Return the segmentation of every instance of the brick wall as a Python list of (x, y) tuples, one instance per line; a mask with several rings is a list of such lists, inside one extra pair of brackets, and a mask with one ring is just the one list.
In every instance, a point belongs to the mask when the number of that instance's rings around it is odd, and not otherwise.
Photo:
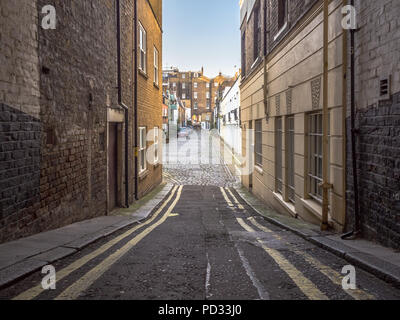
[[(20, 1), (5, 0), (1, 6), (0, 30), (1, 34), (0, 59), (2, 66), (0, 70), (0, 195), (0, 242), (11, 240), (107, 213), (107, 106), (117, 106), (116, 55), (116, 9), (114, 0), (65, 2), (56, 0)], [(130, 144), (133, 145), (132, 53), (133, 49), (132, 27), (133, 19), (133, 1), (122, 1), (122, 40), (122, 75), (124, 102), (130, 109)], [(55, 5), (57, 16), (56, 30), (45, 30), (39, 27), (42, 6)], [(130, 194), (133, 201), (133, 165), (130, 167)], [(133, 152), (130, 152), (130, 163), (133, 164)]]
[[(356, 1), (358, 24), (360, 31), (356, 33), (356, 47), (355, 51), (356, 59), (355, 71), (356, 81), (356, 129), (357, 153), (356, 157), (358, 167), (360, 212), (362, 230), (366, 238), (375, 240), (385, 245), (400, 249), (400, 138), (400, 45), (400, 27), (398, 23), (398, 18), (400, 14), (400, 2), (387, 0), (377, 1)], [(352, 230), (354, 223), (354, 200), (350, 121), (350, 115), (348, 112), (347, 125), (347, 229)], [(389, 76), (392, 80), (392, 96), (385, 100), (379, 96), (379, 80)]]
[[(158, 12), (162, 5), (162, 0), (148, 2), (147, 0), (138, 0), (138, 17), (140, 22), (147, 32), (147, 75), (139, 71), (138, 82), (138, 92), (141, 92), (138, 96), (138, 123), (139, 127), (146, 127), (148, 133), (156, 127), (162, 129), (162, 38), (162, 31), (158, 22), (161, 17), (157, 17), (153, 14)], [(148, 163), (146, 173), (140, 177), (139, 188), (139, 197), (141, 197), (154, 188), (162, 181), (162, 164), (154, 165)], [(159, 53), (159, 84), (157, 87), (154, 83), (154, 45)], [(150, 148), (153, 142), (148, 140), (147, 147)], [(155, 5), (154, 11), (150, 4)]]

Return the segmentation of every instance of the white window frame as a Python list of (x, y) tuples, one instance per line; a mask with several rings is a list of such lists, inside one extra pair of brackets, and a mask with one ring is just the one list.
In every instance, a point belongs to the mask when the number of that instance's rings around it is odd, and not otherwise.
[(182, 89), (186, 89), (186, 83), (182, 83)]
[(159, 53), (156, 47), (154, 45), (154, 82), (158, 87), (159, 83)]
[(219, 83), (218, 85), (218, 82), (215, 82), (214, 85), (216, 87), (218, 87)]
[(159, 129), (158, 127), (154, 127), (154, 163), (155, 165), (159, 163)]
[(210, 99), (210, 93), (208, 92), (206, 92), (206, 99)]
[(206, 88), (209, 88), (210, 87), (210, 83), (206, 83)]
[(182, 93), (182, 99), (185, 100), (186, 98), (186, 94), (184, 93)]
[(139, 127), (139, 155), (138, 153), (139, 161), (139, 174), (141, 174), (147, 170), (147, 161), (146, 157), (147, 143), (147, 128), (145, 127)]
[(196, 92), (194, 92), (194, 99), (198, 99), (198, 93)]
[(194, 88), (198, 88), (198, 83), (196, 82), (194, 82)]
[(139, 65), (139, 69), (146, 74), (147, 72), (147, 33), (142, 24), (139, 21), (139, 44), (140, 54), (139, 56), (140, 60)]
[(186, 77), (186, 75), (184, 74), (182, 74), (182, 79), (185, 79)]

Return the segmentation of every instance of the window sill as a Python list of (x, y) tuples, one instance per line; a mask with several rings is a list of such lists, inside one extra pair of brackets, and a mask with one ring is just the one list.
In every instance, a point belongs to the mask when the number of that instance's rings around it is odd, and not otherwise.
[(274, 192), (273, 193), (274, 197), (286, 210), (289, 214), (295, 218), (298, 218), (298, 214), (297, 213), (294, 205), (290, 202), (285, 202), (281, 194)]
[(257, 165), (255, 165), (255, 170), (261, 175), (265, 174), (264, 173), (262, 167), (261, 167)]
[(160, 90), (159, 85), (157, 85), (157, 84), (153, 82), (153, 86), (157, 89), (159, 90), (159, 88)]
[(139, 74), (147, 80), (149, 77), (144, 71), (139, 68), (138, 70)]
[(148, 175), (149, 174), (149, 170), (147, 168), (146, 170), (140, 173), (139, 174), (139, 180), (141, 181), (145, 179)]
[[(300, 199), (304, 207), (310, 212), (318, 219), (321, 221), (322, 221), (322, 206), (317, 201), (310, 199)], [(332, 220), (330, 214), (328, 216), (329, 224), (333, 223), (332, 222)]]
[(282, 34), (287, 28), (288, 24), (289, 23), (285, 22), (284, 26), (280, 29), (276, 35), (274, 36), (273, 41), (276, 41)]
[(161, 164), (162, 163), (158, 162), (153, 165), (153, 166), (155, 169), (159, 167)]

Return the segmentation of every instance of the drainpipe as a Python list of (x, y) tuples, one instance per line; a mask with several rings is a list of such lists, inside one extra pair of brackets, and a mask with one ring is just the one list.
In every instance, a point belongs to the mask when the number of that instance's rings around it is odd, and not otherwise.
[(125, 110), (125, 117), (124, 115), (125, 121), (125, 204), (126, 208), (129, 208), (129, 158), (128, 154), (129, 150), (128, 138), (129, 136), (128, 132), (129, 124), (129, 116), (128, 107), (123, 103), (122, 98), (122, 89), (121, 66), (121, 27), (120, 4), (120, 0), (116, 0), (117, 14), (117, 61), (118, 83), (118, 105)]
[(138, 44), (138, 20), (137, 1), (134, 1), (134, 22), (133, 29), (134, 37), (134, 46), (133, 44), (134, 52), (134, 133), (135, 165), (135, 199), (139, 201), (138, 182), (138, 158), (139, 154), (138, 135), (138, 50), (137, 52)]
[(324, 4), (323, 41), (323, 110), (323, 180), (322, 184), (323, 192), (322, 217), (321, 228), (322, 231), (328, 230), (329, 226), (328, 216), (329, 210), (329, 190), (333, 187), (328, 181), (329, 160), (328, 157), (329, 139), (328, 135), (329, 121), (328, 96), (328, 48), (329, 12), (329, 0), (324, 0)]
[[(343, 235), (341, 239), (348, 240), (357, 238), (361, 233), (360, 220), (359, 197), (358, 172), (357, 162), (356, 155), (356, 135), (357, 131), (355, 127), (355, 34), (356, 30), (351, 28), (350, 33), (350, 56), (351, 78), (350, 82), (351, 98), (350, 104), (351, 106), (351, 137), (352, 159), (353, 178), (354, 192), (354, 207), (355, 221), (354, 230), (349, 233)], [(350, 0), (350, 5), (354, 7), (354, 0)]]

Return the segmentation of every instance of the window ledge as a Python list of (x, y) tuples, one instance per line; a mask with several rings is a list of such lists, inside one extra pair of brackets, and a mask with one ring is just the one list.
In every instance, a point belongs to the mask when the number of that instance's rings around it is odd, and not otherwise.
[(283, 27), (282, 27), (274, 37), (273, 41), (276, 41), (286, 29), (288, 25), (288, 24), (286, 21)]
[(264, 174), (263, 170), (260, 166), (256, 165), (255, 164), (255, 169), (259, 174), (263, 175)]
[[(304, 207), (309, 211), (317, 218), (321, 221), (322, 221), (322, 206), (317, 201), (310, 199), (300, 199)], [(329, 224), (333, 223), (332, 222), (332, 220), (330, 214), (328, 216)]]
[(154, 87), (159, 90), (159, 88), (160, 90), (159, 85), (157, 85), (154, 81), (153, 83)]
[(149, 172), (149, 171), (147, 168), (146, 170), (140, 173), (139, 174), (139, 180), (143, 180), (148, 176)]
[(274, 198), (286, 209), (289, 214), (295, 218), (298, 218), (298, 215), (296, 211), (295, 207), (292, 203), (284, 201), (284, 200), (281, 194), (274, 192), (273, 191)]
[(154, 168), (158, 168), (161, 164), (162, 163), (158, 161), (158, 162), (153, 165)]
[(149, 77), (144, 71), (139, 68), (138, 70), (139, 74), (145, 78), (147, 80)]

